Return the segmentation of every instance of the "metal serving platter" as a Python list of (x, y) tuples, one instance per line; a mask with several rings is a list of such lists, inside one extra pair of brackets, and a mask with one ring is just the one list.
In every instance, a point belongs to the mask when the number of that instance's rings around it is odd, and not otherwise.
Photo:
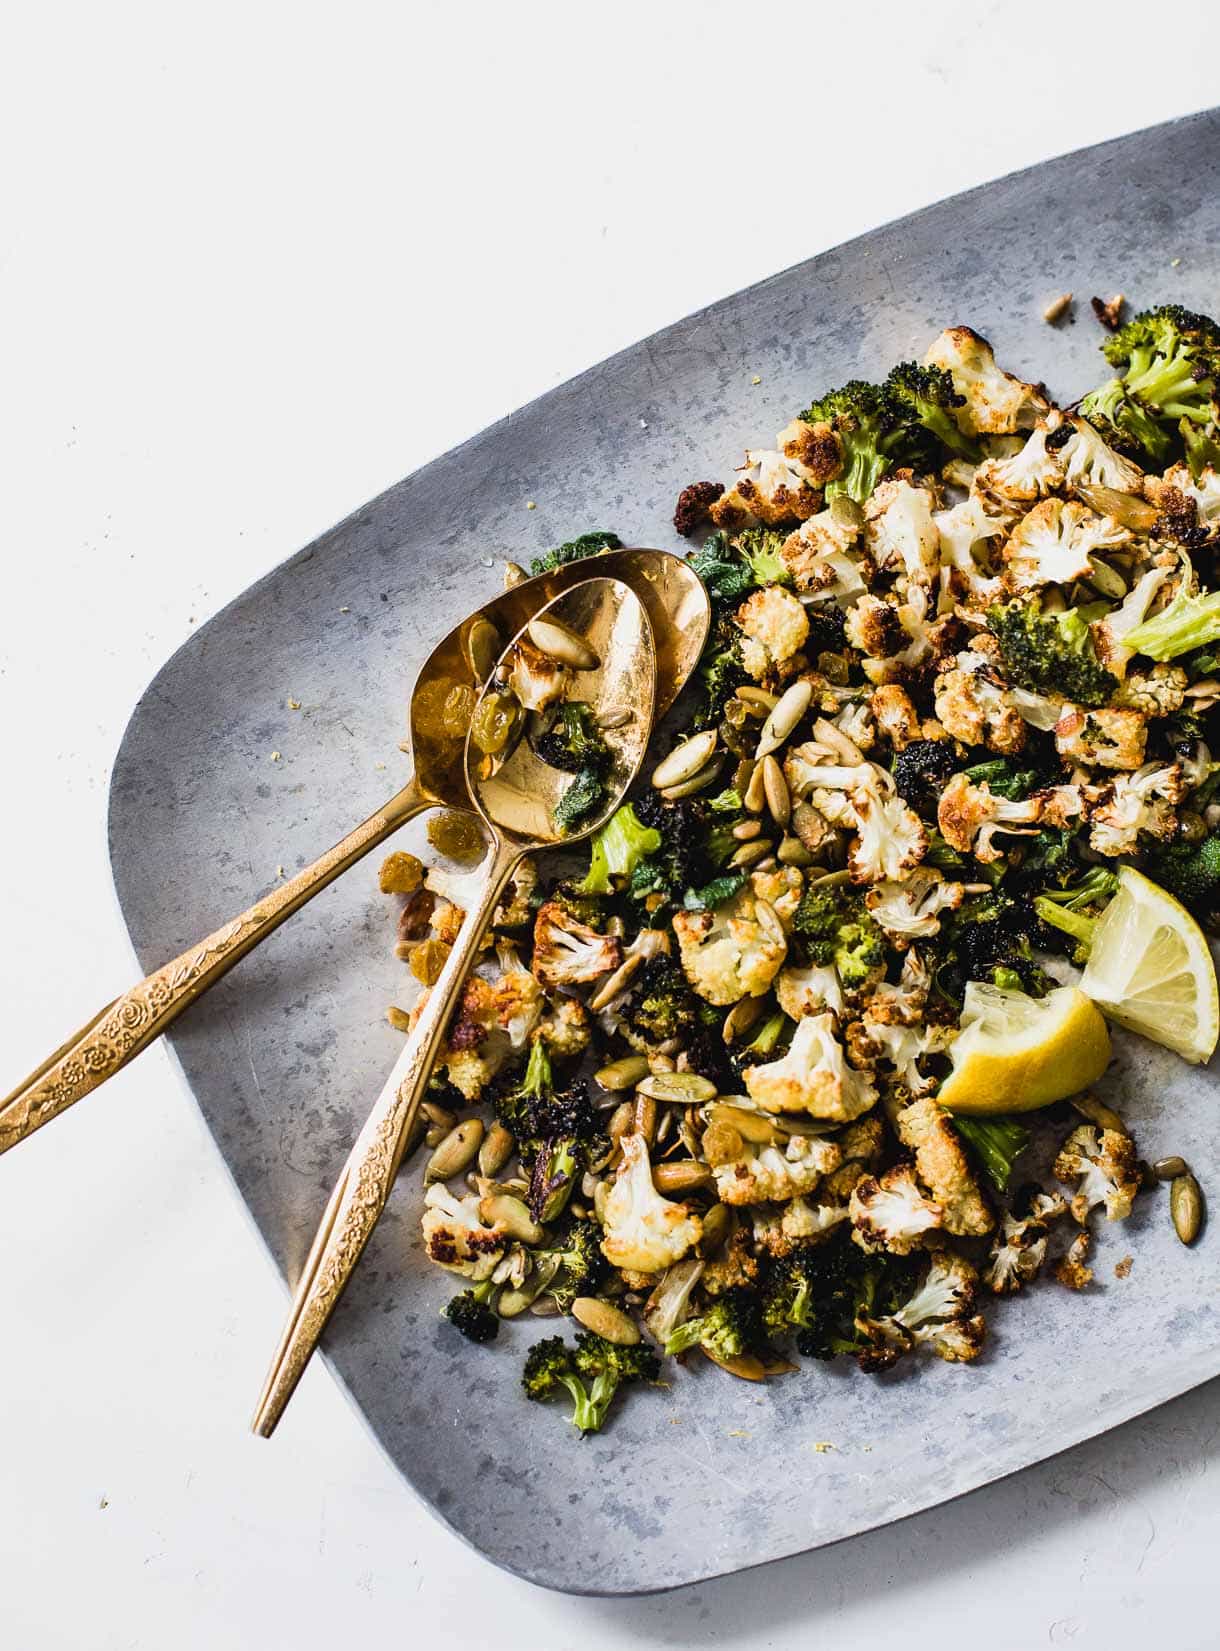
[[(726, 299), (610, 359), (412, 475), (283, 563), (196, 633), (159, 673), (134, 712), (113, 771), (109, 836), (117, 891), (141, 966), (157, 965), (316, 855), (400, 784), (406, 692), (434, 639), (500, 585), (499, 559), (522, 558), (592, 525), (616, 529), (625, 542), (678, 548), (669, 520), (678, 488), (694, 478), (727, 476), (745, 445), (764, 445), (814, 391), (919, 353), (942, 326), (966, 322), (992, 339), (1001, 363), (1068, 399), (1094, 382), (1101, 362), (1087, 297), (1122, 290), (1139, 304), (1171, 299), (1214, 311), (1220, 286), (1220, 114), (1213, 111), (1070, 155), (936, 205)], [(553, 1325), (509, 1325), (490, 1349), (464, 1344), (436, 1316), (453, 1283), (420, 1254), (418, 1175), (406, 1174), (326, 1338), (330, 1364), (407, 1480), (447, 1524), (496, 1563), (554, 1589), (628, 1594), (688, 1583), (828, 1543), (930, 1507), (1064, 1449), (1220, 1373), (1220, 1238), (1181, 1249), (1158, 1202), (1100, 1239), (1095, 1290), (1081, 1298), (1050, 1282), (996, 1311), (988, 1356), (969, 1370), (930, 1361), (877, 1379), (819, 1364), (758, 1389), (696, 1361), (665, 1391), (633, 1395), (604, 1434), (579, 1443), (558, 1414), (522, 1401), (516, 1377), (527, 1339)], [(400, 1043), (383, 1014), (402, 986), (390, 914), (370, 866), (352, 872), (286, 925), (175, 1026), (172, 1047), (238, 1187), (285, 1276), (295, 1278), (334, 1177)], [(1208, 1186), (1220, 1184), (1212, 1076), (1146, 1046), (1120, 1042), (1113, 1091), (1146, 1156), (1183, 1152)], [(1052, 330), (1039, 314), (1049, 294), (1077, 293), (1077, 323)], [(1129, 1249), (1137, 1263), (1124, 1281), (1113, 1266)]]

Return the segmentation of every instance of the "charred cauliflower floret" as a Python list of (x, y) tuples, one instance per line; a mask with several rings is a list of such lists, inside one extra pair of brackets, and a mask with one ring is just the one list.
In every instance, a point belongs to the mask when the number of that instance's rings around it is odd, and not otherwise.
[(940, 334), (924, 356), (924, 364), (948, 371), (958, 394), (964, 398), (964, 404), (954, 411), (959, 428), (967, 435), (1009, 433), (1034, 427), (1040, 417), (1048, 411), (1049, 401), (1040, 387), (1020, 381), (997, 366), (990, 343), (967, 327), (953, 327)]
[(992, 794), (989, 782), (972, 783), (965, 772), (955, 775), (943, 792), (938, 805), (938, 826), (946, 842), (960, 853), (973, 853), (982, 863), (990, 863), (1001, 857), (1003, 850), (995, 845), (994, 838), (1001, 834), (1029, 834), (1045, 815), (1046, 797), (1038, 792), (1018, 804)]
[(699, 1242), (702, 1232), (702, 1222), (681, 1204), (671, 1202), (658, 1193), (653, 1183), (647, 1143), (641, 1134), (628, 1134), (621, 1139), (622, 1162), (604, 1207), (602, 1251), (612, 1265), (635, 1272), (654, 1274), (674, 1264)]
[(868, 1175), (859, 1181), (851, 1194), (850, 1215), (855, 1240), (868, 1250), (887, 1250), (895, 1254), (907, 1254), (923, 1245), (925, 1235), (941, 1227), (943, 1219), (941, 1207), (923, 1193), (909, 1164), (894, 1166), (879, 1177)]
[(1044, 1263), (1049, 1239), (1049, 1222), (1067, 1210), (1065, 1200), (1055, 1197), (1039, 1197), (1035, 1202), (1037, 1209), (1020, 1218), (1006, 1212), (993, 1239), (982, 1281), (995, 1294), (1014, 1294), (1038, 1275)]
[(814, 514), (821, 506), (823, 495), (801, 463), (773, 450), (749, 450), (744, 465), (738, 470), (735, 484), (709, 506), (709, 514), (716, 525), (731, 531), (753, 524), (776, 526), (803, 521)]
[(529, 923), (533, 915), (533, 898), (538, 882), (537, 868), (532, 858), (526, 857), (519, 862), (494, 914), (493, 927), (497, 929), (518, 929)]
[(1186, 790), (1181, 763), (1161, 765), (1154, 762), (1146, 764), (1132, 774), (1120, 774), (1106, 787), (1090, 813), (1090, 846), (1100, 853), (1113, 857), (1136, 852), (1142, 835), (1166, 842), (1176, 836), (1178, 824), (1176, 806), (1183, 798)]
[(745, 889), (713, 911), (677, 912), (672, 923), (678, 942), (682, 968), (694, 991), (707, 1002), (724, 1008), (746, 997), (762, 996), (786, 959), (787, 944), (782, 925), (772, 908), (750, 889)]
[(860, 1359), (866, 1369), (884, 1368), (912, 1347), (925, 1346), (946, 1362), (970, 1362), (980, 1354), (985, 1340), (985, 1320), (974, 1311), (977, 1298), (977, 1275), (968, 1260), (946, 1251), (935, 1252), (928, 1274), (916, 1292), (893, 1314), (879, 1320), (860, 1318), (856, 1326), (873, 1344), (873, 1354)]
[(873, 883), (904, 878), (928, 852), (927, 831), (918, 815), (894, 794), (862, 788), (852, 794), (857, 835), (849, 852), (848, 867), (853, 883)]
[(900, 618), (897, 606), (880, 596), (866, 593), (848, 613), (846, 627), (847, 640), (862, 653), (877, 659), (886, 659), (897, 655), (907, 646), (909, 638)]
[(1027, 737), (1026, 724), (1014, 700), (1010, 686), (989, 655), (975, 649), (957, 653), (953, 667), (937, 677), (934, 690), (936, 717), (949, 734), (969, 745), (983, 745), (1001, 755), (1016, 754), (1024, 748)]
[(540, 649), (526, 637), (522, 637), (515, 645), (510, 659), (508, 685), (525, 710), (541, 711), (556, 703), (564, 697), (570, 677), (568, 668)]
[(1040, 425), (1031, 434), (1021, 449), (1013, 455), (985, 460), (974, 472), (971, 484), (973, 490), (997, 509), (1031, 503), (1053, 491), (1063, 479), (1063, 463), (1058, 452), (1046, 448), (1048, 429)]
[(803, 604), (788, 591), (779, 585), (771, 585), (754, 592), (737, 610), (736, 621), (743, 635), (740, 645), (742, 661), (750, 675), (760, 681), (793, 658), (805, 644), (809, 634), (809, 623)]
[(1171, 715), (1180, 709), (1185, 699), (1189, 681), (1186, 672), (1181, 667), (1165, 662), (1153, 665), (1147, 670), (1129, 671), (1120, 682), (1111, 699), (1113, 706), (1138, 710), (1148, 717), (1158, 717)]
[(1077, 502), (1050, 496), (1032, 508), (1014, 528), (1002, 550), (1007, 585), (1015, 592), (1026, 592), (1048, 584), (1066, 584), (1093, 574), (1092, 555), (1123, 548), (1131, 540), (1130, 532), (1108, 518), (1101, 517)]
[(992, 565), (996, 552), (994, 541), (1001, 539), (1006, 531), (1007, 519), (989, 513), (978, 498), (973, 496), (933, 517), (939, 534), (942, 585), (965, 606), (972, 608), (986, 607), (1002, 590), (1002, 581)]
[(831, 963), (823, 965), (810, 965), (804, 968), (786, 967), (780, 971), (775, 983), (777, 1002), (784, 1013), (799, 1023), (803, 1017), (812, 1016), (824, 1011), (841, 1014), (844, 1006), (843, 989), (835, 966)]
[(1071, 1132), (1052, 1166), (1055, 1177), (1065, 1184), (1076, 1183), (1076, 1190), (1070, 1200), (1071, 1213), (1076, 1221), (1084, 1225), (1091, 1209), (1102, 1204), (1109, 1220), (1120, 1220), (1129, 1216), (1140, 1185), (1140, 1173), (1133, 1140), (1127, 1135), (1108, 1129), (1097, 1130), (1093, 1125), (1082, 1125)]
[[(542, 1016), (545, 1003), (544, 992), (535, 976), (518, 965), (506, 967), (492, 986), (492, 999), (498, 1024), (508, 1034), (513, 1050), (521, 1050)], [(514, 965), (516, 961), (514, 953), (509, 962)]]
[(810, 517), (784, 541), (779, 554), (799, 593), (847, 602), (862, 593), (866, 587), (866, 574), (872, 576), (871, 564), (855, 552), (860, 535), (858, 527), (839, 519), (829, 509)]
[[(468, 1101), (475, 1101), (514, 1051), (511, 1035), (501, 1023), (501, 1009), (507, 1010), (509, 1020), (519, 1013), (523, 998), (507, 995), (499, 999), (495, 986), (480, 975), (471, 974), (464, 984), (460, 1001), (449, 1028), (445, 1047), (440, 1058), (449, 1080)], [(422, 994), (415, 1007), (416, 1014), (426, 999), (426, 994)]]
[(1172, 576), (1172, 569), (1166, 566), (1155, 566), (1142, 574), (1118, 606), (1089, 626), (1096, 656), (1103, 666), (1121, 681), (1135, 652), (1125, 646), (1125, 638), (1143, 622), (1162, 588)]
[(890, 478), (882, 481), (865, 506), (866, 542), (875, 566), (883, 572), (901, 574), (916, 584), (932, 585), (939, 570), (939, 533), (933, 521), (933, 498), (926, 488), (914, 486), (906, 479)]
[(901, 1141), (914, 1152), (916, 1173), (943, 1212), (943, 1229), (954, 1235), (977, 1236), (990, 1232), (994, 1226), (994, 1220), (956, 1131), (944, 1111), (931, 1096), (917, 1100), (897, 1114), (896, 1127)]
[(784, 1147), (747, 1141), (730, 1127), (714, 1126), (705, 1134), (705, 1150), (712, 1165), (718, 1197), (722, 1202), (734, 1206), (783, 1202), (810, 1193), (827, 1173), (837, 1168), (841, 1161), (841, 1150), (831, 1141), (823, 1138), (791, 1136)]
[(1136, 770), (1143, 764), (1147, 737), (1147, 718), (1139, 711), (1104, 707), (1089, 710), (1067, 704), (1054, 729), (1056, 748), (1061, 756), (1075, 763), (1121, 770)]
[(787, 1054), (775, 1061), (746, 1069), (744, 1079), (748, 1095), (771, 1112), (805, 1112), (816, 1118), (850, 1121), (872, 1108), (878, 1093), (866, 1074), (850, 1066), (834, 1031), (834, 1016), (829, 1013), (807, 1016), (798, 1022)]
[(543, 1015), (536, 1026), (536, 1038), (541, 1041), (552, 1055), (560, 1059), (573, 1058), (588, 1049), (591, 1037), (591, 1026), (588, 1010), (574, 998), (558, 997)]
[(889, 742), (895, 751), (900, 751), (915, 740), (922, 737), (921, 720), (914, 704), (905, 688), (897, 684), (886, 684), (873, 689), (870, 701), (870, 708), (878, 730)]
[(903, 881), (877, 883), (865, 894), (865, 905), (893, 945), (904, 950), (916, 939), (929, 937), (938, 933), (941, 926), (940, 912), (958, 909), (964, 897), (963, 884), (948, 881), (935, 869), (919, 865)]
[(537, 912), (534, 930), (533, 972), (548, 989), (590, 981), (617, 968), (622, 960), (622, 945), (616, 937), (601, 934), (572, 916), (558, 901), (547, 901)]
[[(754, 1211), (753, 1236), (754, 1244), (760, 1252), (773, 1257), (782, 1257), (807, 1244), (819, 1240), (849, 1218), (847, 1202), (823, 1202), (820, 1195), (816, 1202), (800, 1195), (787, 1202), (780, 1209), (761, 1207)], [(857, 1178), (866, 1172), (856, 1164)], [(823, 1187), (839, 1173), (835, 1171)]]
[(811, 485), (823, 487), (842, 473), (842, 447), (832, 425), (827, 422), (810, 423), (802, 419), (794, 419), (776, 436), (776, 447), (785, 458), (800, 466), (802, 474)]
[(509, 1242), (509, 1236), (502, 1224), (484, 1224), (479, 1212), (480, 1197), (475, 1193), (460, 1199), (444, 1185), (436, 1184), (429, 1188), (425, 1196), (421, 1228), (428, 1257), (436, 1263), (472, 1275), (478, 1263), (489, 1258), (498, 1258)]

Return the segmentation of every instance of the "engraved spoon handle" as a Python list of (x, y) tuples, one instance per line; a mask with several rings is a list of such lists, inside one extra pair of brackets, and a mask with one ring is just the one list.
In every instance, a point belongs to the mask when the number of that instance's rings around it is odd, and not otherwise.
[(7, 1150), (108, 1079), (165, 1030), (173, 1020), (288, 917), (411, 818), (432, 805), (413, 778), (402, 791), (308, 867), (109, 1004), (58, 1049), (0, 1103), (0, 1153)]
[(347, 1159), (325, 1211), (295, 1291), (289, 1318), (267, 1376), (252, 1424), (254, 1432), (269, 1438), (288, 1402), (385, 1206), (452, 1010), (505, 885), (524, 853), (520, 847), (496, 838), (485, 863), (482, 886), (440, 976), (428, 994), (415, 1025)]

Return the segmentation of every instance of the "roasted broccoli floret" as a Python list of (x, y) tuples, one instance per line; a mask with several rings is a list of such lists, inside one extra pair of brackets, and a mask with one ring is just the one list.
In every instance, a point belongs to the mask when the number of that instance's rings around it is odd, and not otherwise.
[(1079, 882), (1064, 889), (1045, 892), (1034, 899), (1033, 906), (1038, 916), (1050, 929), (1060, 931), (1075, 940), (1074, 958), (1083, 963), (1088, 957), (1097, 920), (1118, 886), (1118, 876), (1100, 867), (1093, 867)]
[(606, 795), (605, 781), (598, 768), (584, 767), (577, 773), (552, 810), (553, 821), (565, 834), (579, 830), (604, 803)]
[(551, 766), (571, 773), (590, 772), (601, 775), (611, 763), (611, 753), (599, 728), (592, 708), (583, 702), (566, 700), (555, 707), (550, 725), (534, 744), (539, 757)]
[(958, 426), (952, 410), (965, 405), (966, 397), (956, 392), (950, 372), (938, 367), (906, 361), (892, 369), (885, 386), (905, 412), (908, 422), (918, 424), (954, 455), (971, 459), (978, 459), (978, 447)]
[(701, 548), (689, 558), (690, 566), (703, 581), (713, 602), (719, 604), (734, 604), (755, 588), (757, 583), (753, 569), (746, 559), (735, 552), (726, 534), (721, 530), (708, 536)]
[(1030, 1132), (1017, 1118), (1001, 1117), (973, 1117), (953, 1115), (952, 1124), (994, 1186), (1002, 1193), (1007, 1190), (1016, 1159), (1026, 1150), (1030, 1141)]
[(972, 765), (964, 770), (972, 784), (987, 783), (993, 796), (999, 796), (1013, 802), (1022, 801), (1046, 782), (1037, 770), (1020, 768), (1015, 761), (1002, 757)]
[(523, 1162), (530, 1174), (529, 1201), (533, 1217), (540, 1222), (552, 1221), (561, 1213), (575, 1182), (587, 1164), (590, 1144), (598, 1138), (598, 1122), (583, 1081), (577, 1080), (562, 1089), (555, 1089), (551, 1057), (542, 1038), (532, 1044), (524, 1075), (514, 1084), (500, 1086), (492, 1101), (497, 1120), (514, 1135)]
[(645, 961), (622, 1017), (633, 1034), (637, 1034), (647, 1043), (662, 1043), (673, 1037), (687, 1037), (699, 1027), (698, 1003), (678, 962), (669, 955), (659, 954)]
[(1217, 370), (1220, 365), (1220, 329), (1213, 320), (1173, 304), (1138, 314), (1106, 340), (1101, 349), (1117, 374), (1084, 399), (1079, 409), (1113, 446), (1126, 450), (1144, 462), (1162, 466), (1171, 456), (1179, 430), (1197, 440), (1214, 437)]
[(735, 1286), (720, 1294), (703, 1314), (686, 1320), (673, 1331), (665, 1345), (666, 1354), (677, 1353), (698, 1345), (718, 1361), (755, 1353), (765, 1342), (760, 1299), (756, 1291), (748, 1286)]
[(1148, 875), (1194, 911), (1210, 911), (1220, 904), (1220, 834), (1212, 834), (1195, 843), (1179, 842), (1168, 845), (1154, 854), (1148, 867)]
[(489, 1279), (454, 1296), (443, 1310), (442, 1315), (471, 1342), (482, 1343), (494, 1340), (498, 1335), (500, 1320), (489, 1304), (489, 1299), (495, 1288), (494, 1283)]
[(802, 941), (810, 962), (821, 965), (834, 964), (844, 987), (851, 990), (864, 985), (885, 963), (884, 935), (858, 897), (841, 885), (820, 885), (805, 891), (791, 921), (792, 932)]
[(942, 927), (942, 959), (936, 974), (937, 985), (949, 998), (960, 1003), (967, 981), (975, 980), (1013, 988), (1018, 982), (1021, 990), (1041, 997), (1052, 983), (1033, 958), (1034, 946), (1043, 939), (1037, 915), (1028, 901), (1012, 899), (999, 890), (964, 903)]
[(1161, 663), (1220, 641), (1220, 590), (1191, 595), (1184, 581), (1169, 605), (1124, 635), (1121, 641), (1124, 647)]
[(653, 791), (636, 799), (636, 815), (644, 826), (659, 831), (660, 847), (636, 863), (629, 885), (632, 898), (647, 903), (651, 911), (668, 902), (681, 903), (685, 890), (704, 881), (711, 870), (706, 855), (708, 833), (706, 815), (696, 799), (665, 802)]
[(988, 626), (998, 643), (1007, 673), (1014, 684), (1041, 694), (1060, 694), (1077, 705), (1096, 708), (1107, 704), (1118, 686), (1115, 677), (1097, 661), (1087, 618), (1077, 609), (1043, 616), (1039, 597), (1023, 596), (988, 610)]
[(585, 894), (604, 895), (613, 892), (612, 877), (630, 877), (639, 862), (660, 850), (662, 839), (659, 831), (642, 823), (633, 805), (628, 803), (619, 808), (593, 838), (590, 868), (579, 888)]
[(842, 1232), (803, 1248), (775, 1264), (763, 1285), (764, 1327), (775, 1338), (796, 1330), (795, 1345), (799, 1355), (824, 1360), (859, 1351), (865, 1344), (855, 1325), (858, 1316), (894, 1311), (910, 1292), (919, 1273), (919, 1254), (909, 1258), (882, 1253), (868, 1253)]
[(910, 461), (912, 444), (904, 410), (887, 388), (860, 380), (853, 380), (821, 397), (800, 415), (807, 424), (830, 424), (842, 449), (843, 461), (841, 476), (826, 484), (825, 493), (827, 500), (844, 493), (861, 505), (869, 498), (885, 474), (896, 464)]
[(945, 739), (939, 740), (916, 739), (911, 741), (895, 756), (892, 770), (898, 794), (911, 808), (929, 810), (934, 816), (941, 791), (959, 766), (953, 741)]
[(617, 535), (605, 530), (591, 530), (555, 548), (532, 560), (530, 566), (531, 573), (536, 575), (552, 571), (556, 568), (571, 562), (595, 555), (603, 551), (621, 549), (621, 541)]
[(638, 1382), (656, 1383), (660, 1372), (660, 1360), (655, 1351), (642, 1342), (632, 1346), (617, 1345), (591, 1332), (577, 1335), (572, 1361), (578, 1375), (587, 1386), (588, 1408), (584, 1419), (578, 1423), (583, 1432), (600, 1431), (612, 1402), (621, 1387)]
[(761, 526), (755, 526), (742, 531), (734, 540), (735, 549), (745, 560), (751, 572), (754, 584), (760, 586), (777, 583), (790, 586), (794, 580), (780, 553), (780, 548), (788, 535), (784, 532)]
[(567, 1312), (576, 1298), (595, 1294), (608, 1273), (608, 1264), (601, 1248), (602, 1230), (595, 1222), (588, 1220), (572, 1220), (561, 1241), (552, 1246), (534, 1252), (534, 1267), (547, 1271), (554, 1267), (554, 1275), (546, 1291), (555, 1301), (562, 1311)]

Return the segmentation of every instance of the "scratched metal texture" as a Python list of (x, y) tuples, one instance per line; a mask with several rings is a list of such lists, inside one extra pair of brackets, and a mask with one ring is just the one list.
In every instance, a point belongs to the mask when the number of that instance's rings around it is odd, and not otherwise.
[[(615, 527), (626, 542), (676, 547), (669, 516), (686, 481), (729, 474), (743, 447), (763, 445), (816, 390), (918, 353), (941, 327), (964, 321), (992, 338), (1002, 363), (1068, 399), (1096, 380), (1098, 331), (1081, 302), (1076, 324), (1052, 331), (1039, 318), (1049, 293), (1113, 293), (1216, 310), (1220, 203), (1220, 115), (1213, 111), (1068, 156), (936, 205), (724, 300), (588, 371), (404, 480), (283, 563), (194, 635), (162, 669), (134, 712), (113, 772), (109, 831), (116, 887), (140, 963), (150, 969), (249, 904), (285, 868), (302, 867), (403, 781), (404, 702), (416, 667), (440, 633), (499, 585), (499, 558), (520, 558), (590, 525)], [(555, 1412), (522, 1402), (515, 1380), (526, 1341), (553, 1325), (507, 1325), (494, 1347), (470, 1347), (437, 1319), (453, 1283), (420, 1255), (418, 1176), (405, 1176), (325, 1340), (331, 1366), (406, 1479), (446, 1523), (495, 1562), (551, 1588), (625, 1594), (684, 1584), (822, 1545), (935, 1505), (1109, 1428), (1220, 1371), (1220, 1243), (1209, 1233), (1190, 1254), (1178, 1247), (1160, 1206), (1101, 1236), (1096, 1265), (1103, 1287), (1087, 1300), (1050, 1285), (1002, 1307), (985, 1362), (968, 1370), (933, 1362), (877, 1380), (821, 1364), (760, 1389), (692, 1364), (664, 1392), (632, 1396), (604, 1435), (578, 1443)], [(286, 1278), (295, 1278), (335, 1175), (400, 1043), (383, 1016), (403, 980), (373, 863), (346, 876), (270, 939), (176, 1026), (172, 1047), (240, 1192)], [(1220, 1185), (1211, 1074), (1124, 1042), (1112, 1088), (1147, 1157), (1180, 1151)], [(1119, 1284), (1112, 1265), (1129, 1248), (1139, 1265)]]

